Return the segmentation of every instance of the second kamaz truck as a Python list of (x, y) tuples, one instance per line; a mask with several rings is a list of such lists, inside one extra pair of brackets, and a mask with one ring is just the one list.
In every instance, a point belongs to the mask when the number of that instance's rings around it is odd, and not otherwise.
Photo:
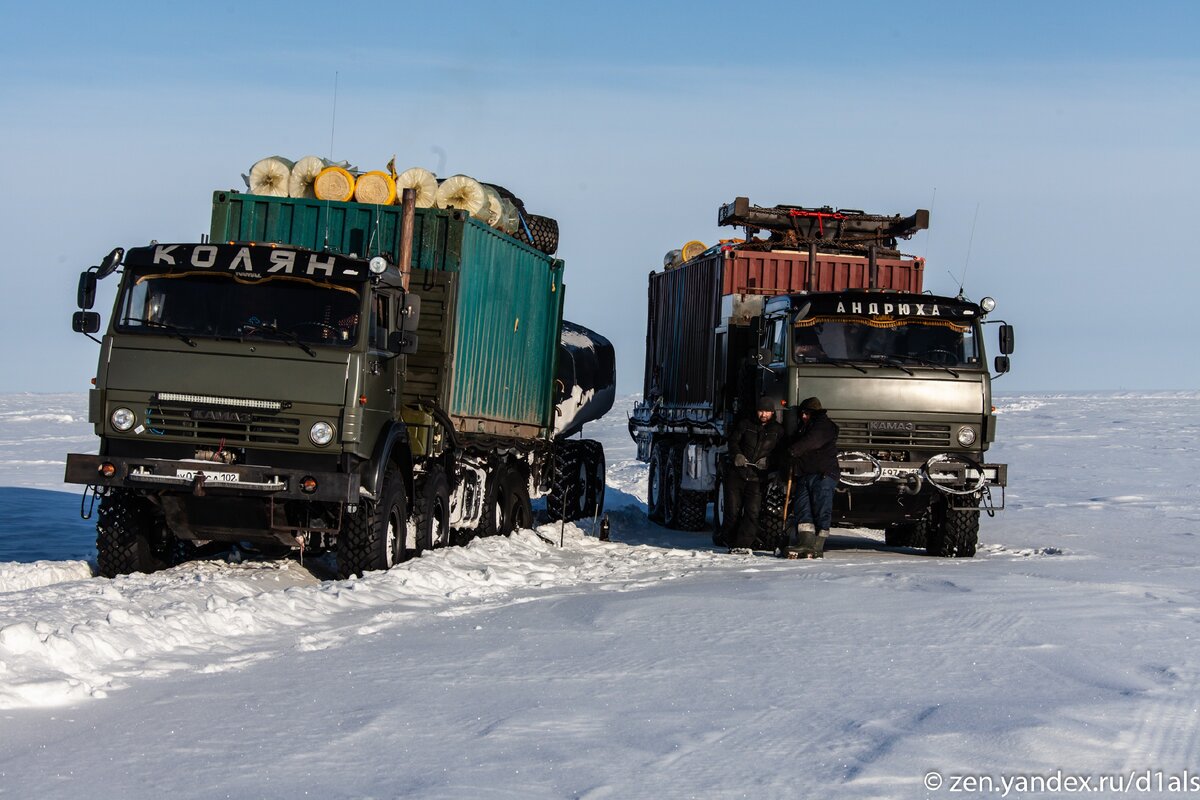
[[(923, 260), (899, 253), (895, 242), (929, 226), (927, 211), (906, 217), (872, 215), (854, 210), (792, 206), (758, 207), (741, 197), (719, 209), (718, 224), (744, 228), (745, 238), (725, 241), (676, 266), (650, 274), (644, 394), (628, 422), (640, 459), (649, 463), (649, 516), (672, 528), (702, 530), (711, 502), (715, 526), (721, 526), (726, 433), (736, 418), (751, 411), (760, 395), (774, 399), (789, 433), (797, 428), (796, 408), (804, 397), (817, 396), (839, 427), (841, 482), (835, 501), (835, 518), (840, 524), (884, 528), (888, 544), (923, 547), (934, 556), (969, 557), (977, 551), (980, 513), (1002, 508), (1008, 469), (985, 458), (997, 430), (984, 340), (994, 302), (922, 293)], [(772, 548), (782, 530), (786, 483), (781, 477), (767, 488), (759, 547)], [(997, 321), (995, 373), (1007, 372), (1013, 345), (1013, 327)]]

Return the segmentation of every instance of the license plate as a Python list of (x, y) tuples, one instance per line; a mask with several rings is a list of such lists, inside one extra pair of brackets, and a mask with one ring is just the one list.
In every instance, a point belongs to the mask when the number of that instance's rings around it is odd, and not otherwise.
[(920, 467), (914, 467), (909, 468), (905, 467), (884, 467), (881, 472), (882, 476), (893, 477), (903, 477), (912, 474), (916, 474), (920, 472)]
[(194, 480), (198, 473), (203, 473), (207, 482), (234, 483), (239, 482), (240, 478), (237, 473), (229, 472), (218, 472), (206, 470), (198, 470), (176, 469), (176, 475), (189, 481)]

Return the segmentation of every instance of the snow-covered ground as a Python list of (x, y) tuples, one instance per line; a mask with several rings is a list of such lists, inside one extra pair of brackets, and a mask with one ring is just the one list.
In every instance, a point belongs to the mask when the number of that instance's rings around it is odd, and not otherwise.
[[(320, 567), (292, 562), (198, 563), (154, 575), (107, 580), (90, 577), (91, 528), (78, 518), (79, 493), (61, 491), (63, 454), (93, 447), (83, 395), (8, 395), (0, 398), (0, 797), (421, 797), (866, 797), (1042, 796), (1037, 780), (1085, 779), (1102, 796), (1168, 796), (1173, 776), (1200, 797), (1200, 485), (1200, 393), (1003, 396), (996, 460), (1009, 463), (1008, 509), (983, 522), (981, 553), (971, 560), (937, 560), (885, 546), (875, 531), (839, 531), (824, 562), (791, 562), (716, 553), (706, 535), (669, 532), (647, 522), (641, 507), (646, 478), (624, 427), (626, 401), (587, 432), (607, 445), (613, 543), (589, 537), (590, 526), (553, 526), (432, 554), (360, 581), (327, 581)], [(1136, 782), (1125, 794), (1111, 789), (1115, 779)]]

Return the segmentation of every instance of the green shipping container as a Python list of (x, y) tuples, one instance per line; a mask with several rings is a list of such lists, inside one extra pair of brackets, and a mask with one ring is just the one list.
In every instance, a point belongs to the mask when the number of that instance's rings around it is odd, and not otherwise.
[[(459, 433), (548, 438), (553, 424), (555, 374), (564, 298), (563, 264), (458, 210), (416, 209), (415, 216), (410, 290), (422, 297), (417, 353), (408, 357), (405, 387), (405, 403), (433, 398), (450, 415)], [(274, 243), (368, 258), (381, 254), (398, 264), (402, 207), (303, 199), (267, 197), (220, 190), (214, 193), (211, 241)]]

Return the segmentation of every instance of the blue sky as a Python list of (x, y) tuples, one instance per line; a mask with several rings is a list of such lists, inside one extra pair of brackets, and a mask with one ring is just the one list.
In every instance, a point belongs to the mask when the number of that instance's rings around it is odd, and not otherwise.
[(381, 168), (388, 159), (502, 183), (522, 196), (531, 210), (559, 218), (568, 273), (567, 316), (607, 334), (617, 344), (621, 391), (640, 390), (646, 274), (684, 240), (716, 240), (715, 208), (741, 194), (757, 203), (850, 206), (884, 214), (932, 208), (931, 230), (907, 243), (907, 252), (928, 257), (927, 289), (953, 293), (966, 266), (966, 294), (996, 296), (999, 315), (1019, 326), (1014, 368), (997, 390), (1200, 389), (1200, 359), (1191, 352), (1193, 303), (1200, 289), (1192, 242), (1200, 208), (1200, 50), (1194, 41), (1200, 6), (1184, 3), (765, 3), (738, 9), (729, 4), (323, 3), (94, 4), (0, 2), (7, 43), (0, 53), (0, 147), (6, 158), (0, 213), (10, 304), (0, 329), (20, 350), (5, 349), (0, 391), (82, 390), (95, 370), (96, 346), (68, 330), (77, 273), (114, 246), (195, 238), (207, 230), (212, 190), (242, 187), (240, 175), (263, 155), (330, 155), (366, 167)]

